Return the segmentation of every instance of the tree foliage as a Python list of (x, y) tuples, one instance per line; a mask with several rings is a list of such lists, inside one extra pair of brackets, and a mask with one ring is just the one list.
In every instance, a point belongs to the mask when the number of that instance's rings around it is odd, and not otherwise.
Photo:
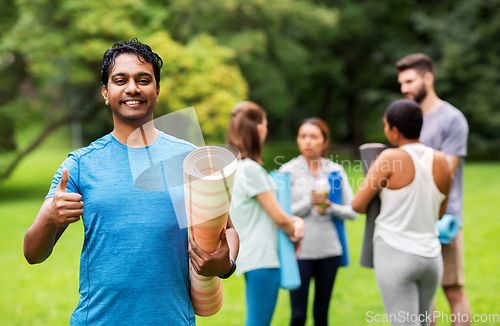
[[(247, 97), (247, 86), (234, 59), (234, 50), (218, 44), (214, 38), (208, 35), (197, 35), (184, 44), (174, 41), (163, 28), (168, 12), (160, 2), (156, 4), (145, 1), (109, 0), (94, 1), (90, 0), (74, 1), (70, 0), (44, 1), (19, 0), (15, 2), (3, 0), (0, 4), (10, 13), (8, 19), (0, 24), (0, 70), (2, 74), (0, 85), (0, 129), (0, 150), (4, 153), (10, 151), (10, 155), (2, 155), (0, 170), (0, 179), (7, 177), (18, 162), (56, 128), (75, 119), (92, 121), (86, 125), (94, 127), (87, 131), (93, 139), (111, 130), (111, 115), (100, 94), (100, 72), (103, 52), (117, 41), (136, 37), (148, 44), (163, 57), (164, 65), (157, 116), (193, 105), (198, 111), (202, 129), (208, 141), (224, 142), (223, 126), (227, 126), (231, 110), (235, 103)], [(23, 148), (16, 146), (15, 133), (34, 124), (43, 124), (42, 132)]]
[(192, 39), (184, 46), (172, 40), (166, 32), (157, 32), (146, 38), (146, 43), (151, 45), (165, 61), (164, 67), (162, 71), (161, 88), (159, 102), (155, 111), (156, 116), (194, 105), (206, 143), (225, 143), (225, 131), (229, 122), (230, 114), (235, 103), (246, 98), (247, 87), (239, 70), (232, 64), (226, 64), (234, 61), (234, 51), (218, 45), (214, 38), (204, 34)]
[(304, 118), (321, 107), (322, 97), (323, 81), (339, 69), (339, 62), (332, 60), (329, 49), (332, 44), (332, 30), (338, 25), (339, 13), (336, 8), (316, 4), (312, 1), (274, 0), (207, 0), (202, 2), (194, 0), (171, 0), (167, 7), (171, 15), (166, 23), (174, 38), (184, 43), (197, 33), (210, 33), (221, 43), (232, 48), (236, 51), (238, 63), (250, 89), (250, 98), (263, 106), (268, 115), (272, 137), (291, 137), (295, 135), (292, 127), (295, 121)]
[(469, 155), (489, 159), (500, 159), (500, 112), (499, 108), (500, 100), (500, 44), (497, 39), (500, 34), (500, 0), (484, 0), (468, 1), (462, 0), (452, 2), (441, 12), (419, 12), (414, 15), (414, 20), (419, 29), (428, 36), (430, 42), (437, 45), (438, 67), (437, 66), (438, 90), (445, 99), (460, 108), (467, 117), (470, 129), (469, 146)]
[[(166, 0), (0, 0), (3, 15), (0, 21), (0, 150), (0, 172), (5, 177), (11, 169), (1, 163), (17, 161), (54, 129), (76, 118), (87, 120), (84, 130), (92, 139), (111, 129), (110, 114), (102, 102), (99, 90), (99, 73), (103, 51), (116, 41), (136, 37), (152, 46), (165, 60), (157, 115), (190, 106), (196, 106), (205, 136), (211, 141), (222, 141), (230, 110), (236, 102), (248, 98), (262, 105), (268, 114), (270, 139), (294, 139), (300, 120), (312, 116), (318, 116), (328, 121), (332, 130), (333, 142), (349, 143), (355, 148), (364, 141), (383, 141), (381, 117), (385, 108), (392, 100), (401, 97), (394, 62), (409, 53), (424, 52), (434, 58), (437, 66), (436, 89), (438, 96), (456, 106), (466, 115), (470, 128), (470, 153), (477, 158), (497, 158), (500, 144), (499, 82), (500, 76), (499, 43), (495, 41), (499, 31), (500, 0), (446, 0), (440, 1), (392, 0), (377, 1), (361, 0)], [(40, 135), (30, 144), (22, 146), (16, 141), (16, 133), (36, 123), (44, 126)]]
[(201, 4), (193, 0), (170, 0), (168, 6), (170, 16), (166, 24), (175, 39), (185, 42), (193, 35), (202, 32), (212, 34), (222, 43), (236, 50), (238, 62), (249, 85), (251, 98), (262, 105), (269, 115), (271, 137), (292, 139), (302, 118), (318, 115), (330, 123), (334, 141), (352, 144), (355, 150), (360, 143), (367, 141), (384, 141), (381, 117), (386, 107), (392, 100), (401, 97), (394, 63), (408, 53), (423, 52), (434, 58), (437, 68), (437, 94), (463, 111), (469, 121), (470, 129), (470, 153), (476, 157), (500, 157), (491, 150), (500, 146), (498, 98), (499, 59), (497, 46), (499, 0), (424, 1), (398, 0), (371, 1), (367, 0), (316, 0), (312, 1), (270, 0), (208, 0)]

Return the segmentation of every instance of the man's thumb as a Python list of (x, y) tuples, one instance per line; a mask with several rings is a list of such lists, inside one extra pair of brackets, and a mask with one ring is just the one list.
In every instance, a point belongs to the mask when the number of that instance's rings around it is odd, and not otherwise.
[(228, 246), (228, 244), (226, 234), (226, 229), (224, 228), (221, 232), (220, 241), (221, 239), (221, 247), (224, 246)]
[(62, 172), (62, 176), (60, 182), (57, 187), (57, 190), (61, 191), (66, 192), (66, 189), (69, 178), (69, 172), (67, 168), (63, 168)]

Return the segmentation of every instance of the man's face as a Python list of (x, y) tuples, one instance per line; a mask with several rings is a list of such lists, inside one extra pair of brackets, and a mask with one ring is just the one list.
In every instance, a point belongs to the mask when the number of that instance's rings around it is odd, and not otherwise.
[(426, 98), (427, 94), (427, 90), (424, 81), (424, 77), (417, 70), (413, 69), (408, 69), (399, 73), (398, 77), (398, 81), (401, 86), (401, 92), (406, 98), (414, 100), (418, 103), (420, 103)]
[(114, 66), (109, 75), (107, 88), (103, 86), (102, 93), (107, 105), (109, 105), (112, 111), (114, 119), (119, 119), (125, 123), (142, 124), (151, 120), (154, 109), (158, 99), (159, 92), (154, 75), (153, 66), (149, 63), (141, 62), (135, 54), (124, 53), (116, 57)]

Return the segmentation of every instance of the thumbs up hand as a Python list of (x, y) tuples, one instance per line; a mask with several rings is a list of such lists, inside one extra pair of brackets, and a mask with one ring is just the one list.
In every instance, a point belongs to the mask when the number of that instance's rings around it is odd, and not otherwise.
[(84, 205), (82, 201), (82, 195), (75, 193), (67, 193), (66, 189), (69, 178), (69, 173), (67, 169), (63, 167), (62, 174), (62, 178), (55, 191), (51, 206), (52, 215), (50, 214), (52, 223), (58, 226), (66, 226), (71, 223), (78, 221), (83, 213), (83, 209)]

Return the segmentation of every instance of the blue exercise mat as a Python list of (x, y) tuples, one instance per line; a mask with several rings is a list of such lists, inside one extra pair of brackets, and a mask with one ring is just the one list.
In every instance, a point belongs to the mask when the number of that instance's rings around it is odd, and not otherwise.
[[(341, 258), (340, 265), (341, 267), (350, 265), (349, 251), (346, 231), (344, 221), (332, 215), (332, 219), (336, 228), (342, 248), (343, 252)], [(342, 205), (342, 175), (338, 172), (330, 172), (328, 176), (328, 180), (330, 184), (329, 200), (333, 203), (337, 204)]]
[[(301, 284), (300, 274), (298, 264), (295, 255), (295, 249), (294, 245), (283, 231), (278, 230), (278, 246), (280, 265), (280, 285), (283, 289), (290, 290), (297, 289)], [(283, 173), (276, 171), (272, 171), (270, 174), (275, 181), (277, 185), (276, 197), (280, 205), (288, 215), (292, 216), (291, 209), (291, 192), (290, 173)]]
[(460, 229), (458, 220), (455, 215), (451, 214), (445, 214), (441, 219), (437, 220), (435, 224), (435, 228), (439, 231), (439, 239), (441, 243), (447, 244), (451, 242), (457, 235)]

